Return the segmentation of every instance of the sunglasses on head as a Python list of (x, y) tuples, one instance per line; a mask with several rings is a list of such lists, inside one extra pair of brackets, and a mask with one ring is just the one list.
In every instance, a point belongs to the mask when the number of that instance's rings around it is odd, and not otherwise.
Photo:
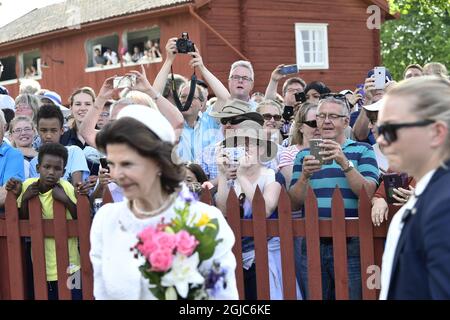
[(266, 114), (262, 114), (262, 115), (264, 119), (264, 120), (269, 121), (273, 118), (276, 121), (280, 121), (282, 117), (282, 115), (276, 114), (264, 113)]
[(222, 125), (226, 125), (228, 123), (232, 124), (230, 125), (235, 125), (239, 124), (244, 121), (247, 120), (246, 118), (237, 116), (238, 117), (233, 117), (221, 118), (220, 121)]
[(316, 120), (312, 120), (310, 121), (303, 121), (302, 123), (306, 124), (307, 125), (312, 128), (317, 128), (317, 122)]
[(417, 122), (407, 123), (383, 124), (378, 127), (378, 134), (383, 136), (384, 140), (389, 144), (393, 143), (394, 142), (398, 139), (397, 131), (402, 128), (421, 127), (427, 126), (435, 122), (434, 120), (422, 120)]
[(321, 100), (329, 98), (333, 98), (339, 100), (341, 100), (345, 102), (348, 109), (350, 110), (349, 104), (347, 99), (345, 95), (344, 94), (336, 93), (323, 93), (325, 94), (321, 94), (319, 100)]

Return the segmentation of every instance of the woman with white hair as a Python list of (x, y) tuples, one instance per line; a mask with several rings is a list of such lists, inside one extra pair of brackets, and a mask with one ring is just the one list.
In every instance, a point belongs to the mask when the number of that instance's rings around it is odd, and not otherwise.
[(380, 110), (377, 124), (379, 135), (377, 141), (388, 159), (391, 168), (397, 171), (405, 172), (414, 177), (417, 182), (415, 190), (406, 203), (397, 213), (390, 224), (382, 266), (380, 299), (450, 299), (450, 129), (450, 82), (443, 78), (424, 76), (403, 81), (386, 93), (384, 105)]

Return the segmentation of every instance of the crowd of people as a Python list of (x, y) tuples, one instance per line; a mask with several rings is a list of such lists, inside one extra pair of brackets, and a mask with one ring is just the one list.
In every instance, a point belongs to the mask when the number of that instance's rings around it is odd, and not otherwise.
[[(376, 88), (372, 69), (361, 75), (361, 84), (336, 93), (319, 79), (308, 83), (296, 74), (288, 77), (280, 71), (283, 65), (274, 67), (265, 92), (252, 93), (255, 77), (251, 62), (240, 60), (231, 64), (227, 84), (222, 83), (205, 65), (199, 50), (186, 53), (192, 57), (189, 63), (201, 80), (171, 73), (172, 65), (177, 56), (176, 38), (170, 38), (165, 47), (166, 57), (153, 84), (148, 81), (144, 68), (125, 74), (135, 82), (125, 89), (113, 87), (114, 77), (106, 79), (97, 94), (92, 88), (84, 87), (73, 90), (66, 108), (57, 93), (40, 87), (35, 80), (22, 83), (19, 94), (14, 100), (3, 87), (0, 97), (0, 138), (0, 206), (4, 206), (7, 191), (15, 192), (21, 217), (28, 217), (28, 200), (39, 195), (44, 218), (53, 218), (53, 199), (66, 205), (68, 219), (76, 219), (76, 194), (88, 195), (94, 205), (108, 189), (115, 203), (91, 211), (94, 217), (91, 233), (91, 258), (94, 269), (94, 296), (100, 299), (155, 298), (147, 290), (129, 251), (136, 233), (164, 217), (171, 217), (180, 192), (184, 187), (197, 194), (205, 187), (213, 194), (214, 207), (202, 204), (192, 208), (219, 219), (221, 234), (225, 240), (216, 250), (214, 258), (223, 260), (231, 270), (226, 298), (237, 298), (234, 270), (237, 259), (243, 259), (245, 299), (256, 299), (255, 247), (252, 238), (242, 238), (242, 257), (235, 257), (230, 253), (235, 239), (226, 222), (227, 196), (233, 189), (239, 199), (242, 219), (251, 219), (253, 198), (257, 186), (261, 189), (268, 218), (276, 218), (281, 187), (287, 189), (295, 218), (303, 218), (307, 188), (311, 186), (317, 198), (319, 218), (331, 219), (331, 199), (336, 185), (342, 191), (346, 218), (357, 218), (360, 189), (364, 188), (372, 203), (371, 217), (375, 228), (393, 218), (383, 259), (382, 298), (450, 298), (450, 200), (448, 189), (450, 158), (450, 84), (446, 67), (442, 63), (414, 64), (405, 68), (404, 77), (398, 84), (387, 71), (384, 88)], [(347, 256), (350, 299), (362, 299), (359, 238), (347, 238)], [(283, 299), (280, 244), (278, 236), (268, 239), (270, 291), (270, 299)], [(334, 299), (333, 243), (331, 238), (320, 238), (323, 299)], [(308, 299), (308, 269), (305, 239), (295, 238), (297, 299)], [(50, 297), (57, 297), (55, 243), (46, 241), (46, 269)], [(144, 54), (136, 46), (127, 59), (134, 62), (162, 57), (159, 47), (150, 41)], [(71, 272), (79, 272), (79, 256), (76, 239), (69, 239)], [(117, 53), (109, 51), (102, 54), (97, 48), (94, 64), (118, 63)], [(277, 85), (286, 77), (280, 93)], [(73, 289), (74, 299), (82, 295)], [(315, 146), (320, 150), (313, 155)]]

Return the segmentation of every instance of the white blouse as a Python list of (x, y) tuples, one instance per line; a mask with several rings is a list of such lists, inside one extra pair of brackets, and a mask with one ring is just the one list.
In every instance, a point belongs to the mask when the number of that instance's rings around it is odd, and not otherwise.
[[(94, 217), (90, 237), (91, 245), (90, 256), (94, 273), (94, 295), (95, 299), (151, 300), (156, 299), (148, 288), (149, 283), (140, 273), (139, 266), (144, 263), (144, 258), (140, 257), (136, 259), (133, 251), (129, 250), (137, 243), (137, 234), (146, 227), (160, 223), (163, 217), (167, 223), (175, 216), (174, 208), (184, 208), (184, 201), (179, 196), (172, 205), (164, 212), (156, 216), (143, 219), (138, 219), (129, 209), (126, 200), (118, 203), (110, 203), (101, 207)], [(219, 261), (221, 266), (227, 270), (226, 277), (227, 286), (216, 299), (238, 299), (238, 294), (235, 276), (236, 261), (232, 251), (235, 240), (233, 232), (220, 211), (216, 208), (200, 202), (193, 202), (190, 207), (190, 214), (197, 214), (194, 222), (198, 221), (202, 213), (207, 213), (211, 219), (218, 218), (219, 228), (218, 239), (224, 239), (217, 246), (213, 256), (201, 264), (201, 269), (209, 269), (214, 261)]]

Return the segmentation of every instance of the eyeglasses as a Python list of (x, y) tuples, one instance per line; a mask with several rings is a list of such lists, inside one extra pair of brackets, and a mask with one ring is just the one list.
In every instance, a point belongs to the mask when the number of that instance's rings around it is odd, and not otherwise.
[(316, 120), (313, 120), (309, 121), (303, 121), (302, 123), (307, 125), (312, 128), (317, 128), (317, 122)]
[(12, 131), (12, 133), (17, 134), (21, 134), (22, 132), (25, 133), (29, 133), (33, 131), (34, 130), (30, 127), (25, 127), (27, 128), (18, 128)]
[(264, 120), (269, 121), (273, 118), (276, 121), (280, 121), (282, 117), (281, 115), (277, 114), (264, 113), (266, 114), (262, 114), (262, 115), (264, 119)]
[(239, 124), (244, 121), (249, 119), (246, 118), (237, 116), (238, 117), (233, 117), (221, 118), (220, 121), (222, 125), (227, 125), (225, 124), (230, 123), (231, 125), (235, 125)]
[(335, 121), (340, 118), (345, 118), (348, 116), (344, 115), (329, 113), (321, 113), (316, 115), (316, 119), (321, 121), (325, 121), (327, 118), (331, 121)]
[(398, 130), (402, 128), (421, 127), (427, 126), (435, 122), (435, 120), (422, 120), (420, 121), (408, 123), (402, 123), (384, 124), (379, 126), (378, 129), (378, 134), (383, 136), (384, 140), (389, 144), (390, 144), (394, 142), (398, 139), (397, 133), (397, 129)]
[(246, 76), (233, 75), (232, 77), (231, 75), (229, 79), (236, 81), (242, 80), (244, 82), (250, 82), (254, 80)]
[[(189, 95), (181, 95), (179, 98), (180, 100), (185, 101), (187, 100), (188, 96)], [(198, 99), (196, 100), (202, 101), (199, 97), (193, 96), (192, 100), (193, 98), (193, 100)]]
[(101, 114), (100, 112), (100, 117), (109, 117), (110, 115), (110, 113), (108, 112), (102, 112)]

